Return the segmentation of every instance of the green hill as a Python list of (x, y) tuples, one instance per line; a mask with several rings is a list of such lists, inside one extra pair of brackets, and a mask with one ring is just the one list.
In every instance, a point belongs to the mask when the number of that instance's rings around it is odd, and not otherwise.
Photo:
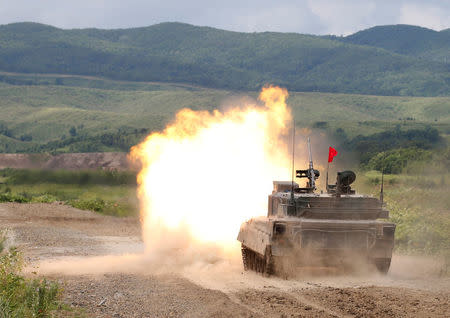
[(378, 26), (361, 31), (341, 39), (347, 43), (372, 46), (385, 49), (396, 53), (418, 57), (426, 58), (431, 60), (450, 63), (450, 33), (448, 30), (436, 31), (429, 29), (416, 26), (406, 25), (388, 25), (384, 26)]
[(240, 33), (178, 23), (164, 23), (142, 28), (109, 30), (89, 29), (65, 30), (34, 23), (17, 23), (0, 26), (0, 70), (9, 72), (70, 74), (100, 76), (128, 81), (152, 81), (186, 83), (215, 88), (239, 90), (256, 90), (267, 83), (278, 84), (295, 91), (316, 91), (383, 95), (446, 96), (450, 94), (450, 64), (440, 63), (391, 52), (384, 49), (352, 44), (335, 38), (289, 33)]

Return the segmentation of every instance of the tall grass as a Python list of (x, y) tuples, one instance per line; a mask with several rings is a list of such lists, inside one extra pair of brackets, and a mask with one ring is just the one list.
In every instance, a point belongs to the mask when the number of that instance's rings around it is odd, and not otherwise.
[[(450, 196), (450, 173), (444, 171), (440, 174), (423, 174), (409, 175), (405, 174), (395, 175), (385, 175), (384, 192), (386, 207), (390, 212), (390, 220), (397, 225), (395, 237), (395, 248), (398, 252), (418, 254), (435, 255), (443, 257), (445, 261), (443, 272), (450, 273)], [(359, 191), (378, 195), (380, 187), (381, 176), (380, 172), (370, 171), (365, 173), (361, 173), (356, 187)]]
[(43, 318), (52, 316), (52, 313), (62, 309), (62, 305), (59, 301), (61, 290), (57, 284), (40, 278), (31, 279), (25, 278), (21, 273), (23, 262), (20, 254), (16, 248), (5, 248), (5, 232), (0, 232), (0, 318), (18, 317), (32, 317)]
[(4, 184), (0, 184), (0, 202), (35, 203), (49, 203), (57, 201), (63, 202), (76, 208), (98, 212), (104, 214), (116, 216), (138, 215), (138, 201), (136, 195), (136, 177), (134, 172), (101, 171), (62, 171), (40, 170), (21, 170), (7, 169), (0, 171)]
[(47, 183), (62, 184), (85, 185), (136, 185), (136, 174), (132, 172), (121, 172), (114, 170), (79, 171), (59, 170), (26, 169), (5, 169), (0, 172), (0, 176), (7, 179), (7, 183), (12, 185), (27, 184), (38, 184)]

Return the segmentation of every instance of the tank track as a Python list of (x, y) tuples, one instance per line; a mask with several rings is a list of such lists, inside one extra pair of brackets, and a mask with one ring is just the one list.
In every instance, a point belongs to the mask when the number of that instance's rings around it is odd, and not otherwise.
[(387, 274), (389, 270), (391, 263), (391, 258), (382, 258), (378, 259), (372, 259), (372, 262), (375, 266), (379, 273), (383, 274)]
[(241, 247), (244, 270), (251, 270), (266, 276), (272, 275), (275, 271), (274, 260), (270, 252), (270, 249), (267, 250), (264, 256), (244, 246)]

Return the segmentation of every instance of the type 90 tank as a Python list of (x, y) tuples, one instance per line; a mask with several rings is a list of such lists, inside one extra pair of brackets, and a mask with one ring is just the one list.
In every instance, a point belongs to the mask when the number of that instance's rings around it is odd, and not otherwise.
[(344, 267), (351, 266), (357, 259), (374, 265), (370, 267), (384, 274), (389, 271), (394, 244), (395, 224), (380, 219), (389, 219), (389, 213), (378, 198), (358, 194), (350, 187), (356, 178), (355, 172), (350, 171), (338, 172), (336, 183), (326, 186), (326, 193), (316, 193), (315, 181), (321, 173), (313, 168), (310, 146), (308, 141), (310, 156), (309, 168), (305, 170), (296, 170), (296, 178), (307, 178), (306, 187), (301, 187), (293, 181), (273, 181), (273, 193), (268, 196), (268, 212), (266, 217), (256, 217), (242, 223), (237, 239), (241, 242), (244, 270), (252, 270), (267, 275), (287, 275), (298, 267)]

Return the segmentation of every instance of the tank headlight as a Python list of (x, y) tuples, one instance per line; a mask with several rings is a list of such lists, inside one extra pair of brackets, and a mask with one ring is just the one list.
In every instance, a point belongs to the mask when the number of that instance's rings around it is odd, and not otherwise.
[(383, 228), (383, 236), (388, 237), (394, 237), (395, 231), (395, 226), (386, 226), (384, 227)]
[(273, 231), (274, 235), (283, 235), (286, 231), (286, 224), (282, 223), (275, 222), (274, 225)]

